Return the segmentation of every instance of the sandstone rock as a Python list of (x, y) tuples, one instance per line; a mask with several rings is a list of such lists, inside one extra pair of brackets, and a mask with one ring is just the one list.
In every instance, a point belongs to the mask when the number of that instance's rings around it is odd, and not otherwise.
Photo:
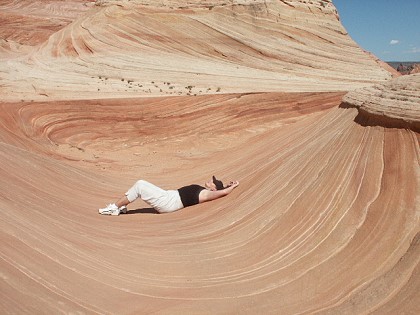
[[(0, 4), (0, 158), (0, 314), (372, 314), (418, 314), (420, 231), (419, 216), (420, 166), (419, 133), (404, 126), (415, 123), (415, 108), (398, 102), (416, 102), (418, 77), (386, 83), (391, 77), (376, 58), (365, 53), (348, 36), (331, 1), (305, 0), (258, 1), (198, 0), (114, 1), (54, 0), (3, 0)], [(121, 196), (135, 180), (146, 179), (168, 190), (192, 183), (201, 184), (214, 174), (224, 180), (238, 179), (241, 185), (227, 197), (164, 215), (153, 214), (148, 205), (140, 201), (130, 204), (128, 214), (110, 217), (98, 215), (97, 209)], [(367, 88), (350, 100), (360, 108), (371, 104), (372, 111), (404, 121), (400, 128), (389, 128), (387, 124), (372, 127), (357, 120), (358, 109), (339, 106), (345, 93), (360, 87)], [(371, 124), (373, 113), (364, 121)]]
[[(115, 97), (162, 96), (249, 92), (345, 91), (385, 81), (391, 78), (390, 73), (381, 67), (352, 41), (338, 19), (336, 11), (331, 1), (226, 1), (102, 1), (89, 9), (77, 0), (73, 2), (49, 1), (46, 7), (42, 2), (21, 2), (17, 8), (15, 3), (1, 6), (6, 22), (8, 14), (19, 14), (20, 18), (32, 21), (32, 35), (27, 39), (25, 33), (14, 33), (14, 39), (24, 45), (28, 39), (32, 45), (39, 42), (32, 51), (18, 59), (0, 64), (0, 79), (9, 83), (0, 87), (3, 100), (88, 99)], [(49, 14), (54, 15), (54, 20), (42, 19)], [(43, 22), (51, 24), (45, 32)]]
[(410, 73), (411, 74), (413, 74), (420, 73), (420, 64), (415, 64), (414, 63), (413, 68)]
[(376, 85), (369, 87), (355, 90), (350, 92), (344, 96), (343, 101), (346, 104), (357, 107), (362, 114), (372, 116), (375, 121), (387, 124), (405, 126), (416, 130), (420, 130), (420, 74), (413, 74), (400, 77), (392, 80), (384, 84)]

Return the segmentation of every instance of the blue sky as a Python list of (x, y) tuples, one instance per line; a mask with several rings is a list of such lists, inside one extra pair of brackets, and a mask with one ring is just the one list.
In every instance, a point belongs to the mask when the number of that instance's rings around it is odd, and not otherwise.
[(332, 0), (338, 11), (340, 16), (341, 22), (353, 40), (364, 49), (372, 53), (384, 61), (420, 61), (420, 0)]

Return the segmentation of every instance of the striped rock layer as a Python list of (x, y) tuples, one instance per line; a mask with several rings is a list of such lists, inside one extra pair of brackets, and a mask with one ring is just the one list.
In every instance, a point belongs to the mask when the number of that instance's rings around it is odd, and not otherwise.
[[(420, 278), (420, 166), (419, 132), (407, 125), (389, 125), (367, 113), (342, 102), (345, 93), (360, 87), (360, 109), (378, 88), (384, 96), (368, 103), (376, 111), (395, 113), (382, 105), (397, 104), (402, 120), (417, 115), (397, 102), (404, 92), (390, 91), (391, 75), (349, 38), (331, 1), (70, 1), (6, 1), (0, 3), (0, 214), (0, 314), (418, 314)], [(140, 200), (130, 205), (128, 215), (100, 216), (96, 210), (117, 199), (138, 179), (145, 179), (167, 190), (209, 180), (214, 173), (226, 182), (237, 179), (241, 184), (229, 196), (168, 214), (157, 214)], [(355, 97), (345, 99), (357, 106)]]
[[(0, 80), (8, 83), (0, 87), (3, 100), (15, 101), (26, 100), (87, 99), (117, 97), (126, 97), (258, 92), (344, 91), (384, 81), (392, 76), (378, 65), (376, 61), (354, 43), (340, 23), (335, 9), (331, 1), (225, 1), (99, 1), (95, 4), (78, 1), (64, 5), (59, 1), (9, 1), (0, 6), (5, 21), (2, 48), (7, 58), (11, 49), (13, 57), (0, 64)], [(27, 47), (19, 47), (24, 53), (16, 55), (16, 45), (24, 42), (34, 44), (28, 53)], [(22, 23), (15, 32), (15, 21), (27, 19), (29, 24)], [(12, 22), (7, 22), (10, 15), (14, 18)]]

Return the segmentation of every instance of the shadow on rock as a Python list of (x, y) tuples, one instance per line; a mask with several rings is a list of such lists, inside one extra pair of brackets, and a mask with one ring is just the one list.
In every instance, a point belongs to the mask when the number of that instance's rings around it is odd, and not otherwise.
[(138, 209), (128, 210), (127, 214), (131, 215), (132, 214), (159, 214), (159, 212), (153, 208), (140, 208)]

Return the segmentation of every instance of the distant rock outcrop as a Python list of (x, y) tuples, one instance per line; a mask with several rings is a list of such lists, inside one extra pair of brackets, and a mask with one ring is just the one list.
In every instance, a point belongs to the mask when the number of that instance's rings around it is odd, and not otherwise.
[(385, 83), (351, 91), (343, 97), (343, 103), (348, 105), (357, 107), (362, 115), (367, 116), (372, 116), (377, 123), (393, 126), (396, 125), (420, 130), (420, 74), (414, 74), (412, 75), (402, 76)]
[(401, 63), (397, 66), (396, 71), (399, 73), (403, 75), (419, 73), (420, 71), (420, 64), (412, 63), (404, 63), (406, 64)]
[(420, 73), (420, 64), (414, 64), (412, 70), (411, 69), (410, 74), (413, 74)]

